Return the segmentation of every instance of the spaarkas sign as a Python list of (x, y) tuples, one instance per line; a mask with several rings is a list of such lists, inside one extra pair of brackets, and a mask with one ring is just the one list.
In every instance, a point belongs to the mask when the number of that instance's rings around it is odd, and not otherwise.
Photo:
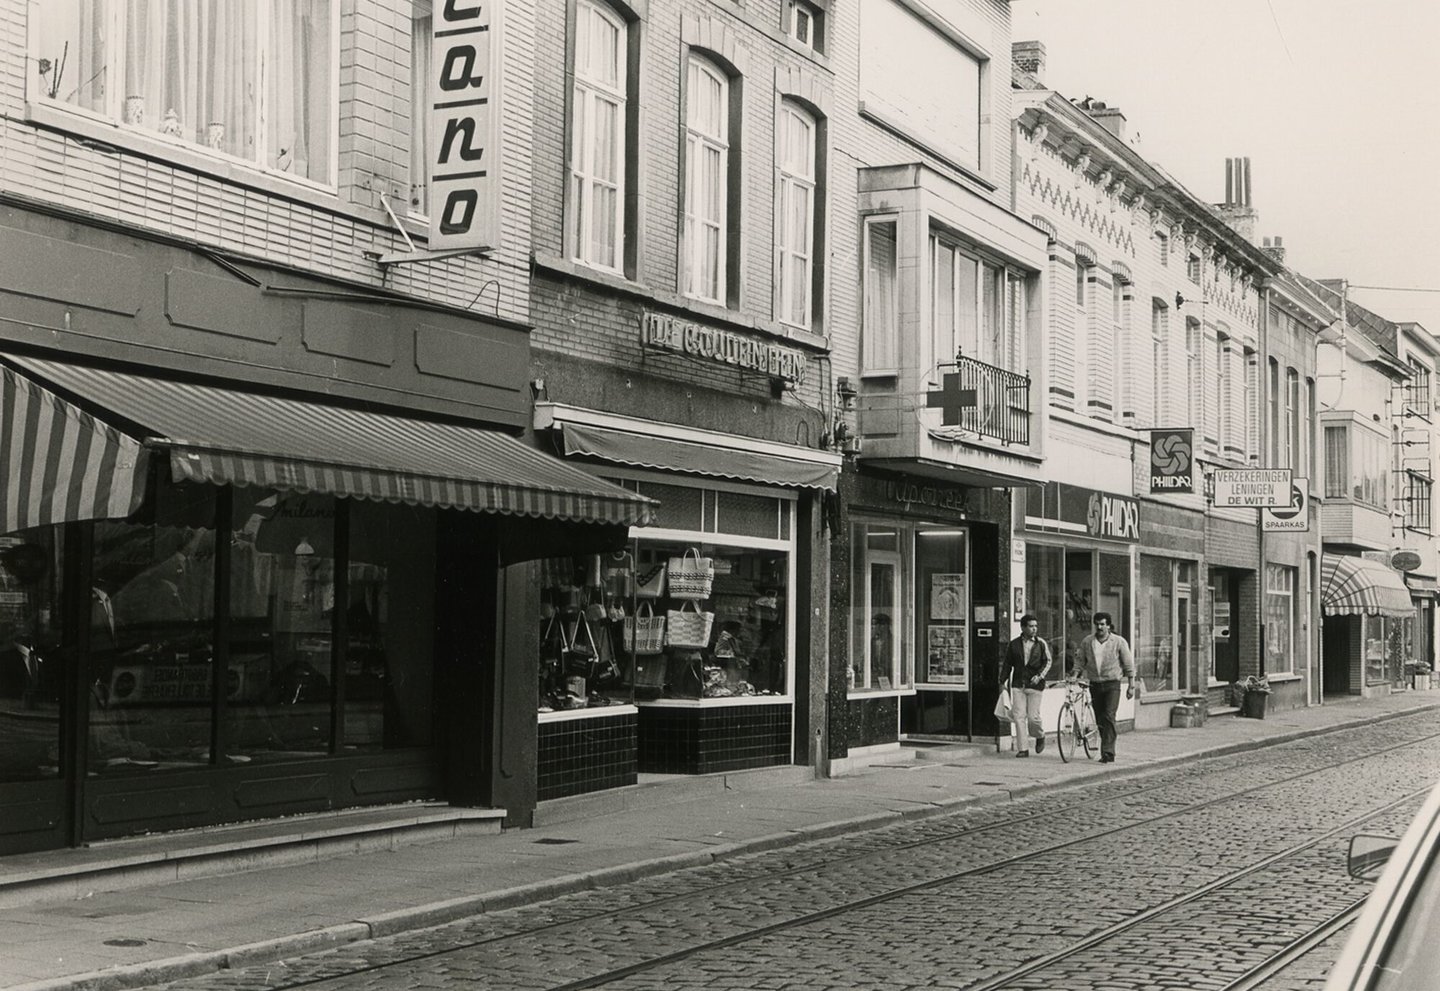
[(642, 341), (645, 346), (663, 349), (733, 366), (790, 382), (803, 382), (806, 366), (806, 356), (800, 351), (717, 328), (709, 327), (660, 313), (646, 312), (642, 318)]
[(502, 3), (497, 0), (435, 0), (434, 6), (429, 95), (429, 133), (431, 142), (428, 247), (437, 250), (496, 247), (500, 234), (500, 71), (503, 60)]

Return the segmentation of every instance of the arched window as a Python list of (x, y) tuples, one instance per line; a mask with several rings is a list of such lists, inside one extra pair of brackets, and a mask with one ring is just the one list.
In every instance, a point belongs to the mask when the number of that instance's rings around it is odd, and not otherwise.
[(776, 272), (778, 292), (778, 318), (782, 323), (807, 329), (811, 328), (815, 269), (817, 170), (817, 127), (814, 118), (794, 105), (781, 103), (776, 125), (777, 197), (775, 229)]
[(571, 131), (572, 142), (570, 184), (569, 241), (574, 259), (601, 268), (619, 272), (624, 262), (624, 200), (628, 64), (627, 24), (608, 6), (588, 0), (579, 0), (576, 9), (574, 48), (574, 86)]
[(716, 65), (701, 57), (692, 55), (688, 60), (686, 96), (686, 154), (684, 243), (682, 253), (684, 290), (688, 295), (724, 305), (727, 299), (727, 226), (729, 147), (729, 79)]

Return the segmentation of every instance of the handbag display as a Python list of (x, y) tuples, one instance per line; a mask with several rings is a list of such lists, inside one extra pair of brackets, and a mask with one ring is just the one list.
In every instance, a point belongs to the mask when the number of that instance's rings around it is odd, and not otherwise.
[(714, 619), (714, 613), (700, 610), (698, 604), (692, 601), (687, 601), (678, 609), (668, 610), (666, 620), (666, 644), (671, 647), (697, 650), (705, 648), (709, 642)]
[(651, 604), (647, 602), (641, 602), (636, 609), (636, 616), (625, 618), (623, 630), (623, 643), (626, 650), (638, 655), (658, 654), (663, 650), (666, 621), (665, 616), (655, 616)]
[[(599, 652), (594, 635), (586, 618), (582, 614), (577, 620), (571, 632), (563, 652), (564, 668), (567, 675), (588, 678), (594, 677), (599, 658)], [(587, 642), (581, 643), (581, 633), (582, 629)]]
[(699, 548), (691, 547), (686, 550), (682, 556), (669, 558), (668, 566), (669, 595), (673, 598), (696, 600), (702, 600), (710, 598), (713, 588), (715, 571), (712, 558), (700, 557)]
[(642, 572), (636, 571), (633, 576), (635, 598), (645, 598), (654, 599), (662, 597), (665, 593), (667, 570), (667, 565), (662, 563), (654, 566)]
[(603, 575), (603, 584), (608, 598), (624, 600), (630, 598), (633, 593), (634, 577), (633, 560), (628, 552), (621, 551), (614, 554), (605, 564)]

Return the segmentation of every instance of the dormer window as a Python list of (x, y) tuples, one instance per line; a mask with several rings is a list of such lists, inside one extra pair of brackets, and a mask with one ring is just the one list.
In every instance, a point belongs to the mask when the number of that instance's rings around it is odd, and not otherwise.
[(783, 11), (783, 29), (787, 35), (804, 48), (819, 52), (823, 50), (822, 37), (823, 14), (820, 8), (806, 0), (785, 0)]

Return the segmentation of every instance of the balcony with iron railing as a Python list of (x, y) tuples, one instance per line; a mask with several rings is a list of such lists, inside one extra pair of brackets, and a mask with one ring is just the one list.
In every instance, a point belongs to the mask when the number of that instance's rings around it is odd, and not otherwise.
[(957, 352), (954, 371), (943, 374), (941, 390), (929, 393), (926, 406), (942, 409), (942, 423), (937, 433), (949, 439), (970, 435), (997, 441), (1004, 445), (1029, 445), (1031, 436), (1031, 380), (1028, 375), (993, 365)]

